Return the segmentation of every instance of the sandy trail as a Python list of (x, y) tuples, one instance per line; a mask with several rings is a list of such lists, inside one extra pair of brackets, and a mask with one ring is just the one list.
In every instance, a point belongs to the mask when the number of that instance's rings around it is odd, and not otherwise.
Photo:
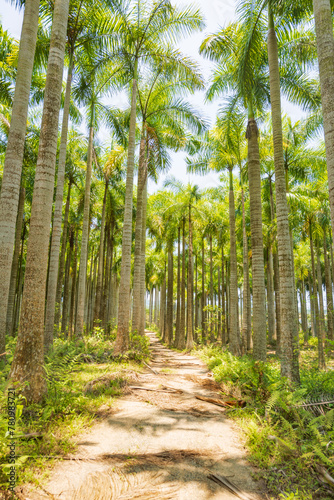
[[(119, 400), (109, 416), (95, 425), (85, 436), (80, 436), (77, 453), (71, 461), (60, 462), (54, 469), (50, 480), (43, 491), (32, 492), (25, 497), (34, 500), (50, 499), (67, 500), (154, 499), (197, 500), (237, 500), (237, 496), (226, 489), (216, 484), (207, 477), (210, 473), (225, 476), (242, 490), (246, 499), (263, 500), (268, 498), (262, 484), (251, 479), (253, 470), (246, 460), (246, 454), (232, 422), (224, 416), (224, 409), (195, 399), (194, 394), (218, 398), (218, 388), (204, 364), (193, 356), (175, 352), (164, 347), (154, 333), (149, 332), (152, 352), (151, 365), (158, 374), (154, 374), (148, 368), (133, 385), (158, 389), (163, 392), (132, 390)], [(164, 392), (163, 387), (173, 388), (183, 393)]]

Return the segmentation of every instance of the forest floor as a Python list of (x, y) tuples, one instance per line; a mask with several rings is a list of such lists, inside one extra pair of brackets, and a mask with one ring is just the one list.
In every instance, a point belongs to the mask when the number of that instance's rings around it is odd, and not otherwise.
[[(149, 366), (135, 376), (125, 390), (124, 394), (92, 428), (78, 438), (76, 453), (56, 464), (45, 487), (29, 491), (24, 488), (24, 499), (37, 500), (51, 499), (68, 500), (150, 499), (165, 500), (232, 500), (239, 497), (245, 500), (269, 500), (263, 483), (253, 478), (255, 470), (247, 461), (247, 455), (238, 431), (234, 423), (224, 415), (225, 408), (194, 398), (196, 396), (219, 398), (219, 386), (213, 379), (205, 364), (195, 357), (168, 349), (161, 344), (155, 333), (146, 332), (150, 339), (151, 359)], [(237, 495), (207, 477), (211, 474), (221, 476), (239, 489)]]

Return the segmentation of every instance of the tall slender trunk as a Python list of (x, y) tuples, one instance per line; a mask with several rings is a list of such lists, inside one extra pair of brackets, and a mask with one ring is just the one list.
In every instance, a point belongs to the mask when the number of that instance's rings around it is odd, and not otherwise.
[[(75, 326), (75, 336), (81, 336), (84, 331), (84, 319), (87, 271), (88, 245), (89, 236), (90, 214), (90, 202), (91, 182), (92, 168), (93, 146), (93, 141), (94, 131), (92, 122), (90, 126), (87, 159), (87, 163), (85, 183), (85, 194), (84, 201), (83, 220), (81, 244), (81, 249), (79, 270), (78, 283), (78, 287), (77, 308)], [(93, 104), (91, 114), (94, 115)]]
[(143, 188), (143, 202), (142, 225), (141, 252), (140, 259), (140, 272), (141, 270), (140, 279), (140, 298), (141, 302), (140, 313), (140, 317), (139, 332), (141, 335), (145, 335), (146, 312), (146, 304), (145, 300), (146, 292), (146, 236), (147, 214), (147, 185), (148, 179), (146, 174), (145, 182)]
[(185, 345), (185, 322), (186, 307), (185, 292), (186, 284), (185, 286), (186, 280), (185, 275), (186, 261), (185, 256), (186, 252), (185, 245), (185, 219), (183, 219), (182, 224), (182, 262), (181, 285), (181, 299), (180, 322), (180, 330), (178, 338), (176, 340), (176, 347), (179, 349), (184, 349)]
[(158, 285), (155, 285), (155, 293), (154, 312), (154, 323), (156, 327), (158, 326), (159, 308), (159, 289)]
[(40, 0), (26, 0), (20, 42), (13, 104), (2, 179), (0, 202), (0, 281), (1, 285), (0, 292), (0, 354), (5, 353), (5, 340), (7, 309), (11, 275), (14, 243), (18, 208), (26, 129), (30, 90), (37, 36)]
[(72, 185), (72, 181), (70, 178), (68, 185), (67, 199), (66, 201), (64, 219), (63, 228), (62, 243), (60, 255), (59, 260), (59, 264), (56, 295), (55, 304), (55, 310), (54, 323), (58, 329), (61, 312), (61, 300), (63, 283), (63, 279), (65, 264), (65, 258), (67, 241), (68, 225), (70, 204), (71, 190)]
[(226, 313), (225, 292), (225, 267), (224, 248), (222, 244), (222, 253), (221, 257), (222, 261), (221, 260), (222, 270), (221, 268), (222, 274), (222, 325), (222, 344), (225, 345), (226, 343), (227, 338), (226, 333)]
[(66, 333), (68, 317), (69, 307), (70, 285), (70, 269), (74, 244), (74, 236), (73, 231), (70, 234), (69, 249), (67, 255), (67, 259), (66, 261), (65, 272), (64, 293), (63, 304), (62, 325), (61, 330), (64, 334)]
[(17, 289), (16, 296), (14, 311), (13, 329), (12, 334), (13, 336), (18, 328), (19, 322), (19, 317), (21, 301), (23, 289), (24, 272), (23, 265), (24, 246), (26, 229), (26, 225), (24, 223), (23, 229), (20, 258)]
[(179, 225), (178, 230), (178, 256), (177, 279), (177, 306), (176, 317), (175, 340), (175, 345), (177, 345), (180, 334), (180, 323), (181, 305), (180, 300), (181, 302), (181, 248), (180, 250), (181, 244), (181, 228)]
[(318, 348), (318, 364), (320, 369), (324, 369), (326, 367), (324, 351), (325, 329), (324, 306), (323, 300), (322, 281), (322, 277), (320, 261), (320, 254), (318, 240), (316, 244), (317, 264), (317, 278), (319, 301), (319, 325)]
[(103, 292), (102, 288), (103, 284), (104, 260), (104, 254), (105, 232), (106, 204), (107, 193), (108, 189), (108, 181), (106, 181), (105, 184), (101, 222), (100, 241), (99, 251), (98, 268), (98, 272), (96, 292), (96, 299), (94, 311), (94, 321), (101, 320), (101, 307)]
[[(276, 236), (274, 233), (273, 238), (273, 270), (274, 274), (273, 278), (274, 282), (275, 306), (275, 320), (276, 334), (276, 353), (279, 354), (280, 347), (281, 331), (280, 299), (279, 273), (279, 263), (278, 258), (277, 251), (274, 245)], [(270, 220), (272, 224), (275, 217), (275, 212), (273, 192), (272, 181), (271, 177), (269, 178), (270, 196)]]
[(317, 292), (317, 286), (315, 266), (314, 252), (313, 237), (312, 225), (310, 222), (309, 231), (310, 240), (311, 260), (311, 266), (312, 274), (311, 272), (312, 277), (311, 281), (312, 287), (312, 291), (310, 291), (310, 297), (313, 304), (314, 314), (313, 316), (314, 320), (314, 332), (317, 337), (319, 334), (319, 312)]
[(266, 343), (265, 298), (264, 265), (263, 245), (262, 222), (261, 180), (258, 135), (258, 129), (251, 109), (250, 111), (247, 129), (248, 149), (248, 169), (250, 208), (251, 234), (252, 258), (253, 308), (253, 343), (254, 341), (253, 353), (256, 360), (266, 361)]
[(23, 388), (28, 401), (39, 402), (46, 390), (43, 366), (44, 362), (44, 323), (45, 301), (49, 243), (57, 147), (58, 125), (61, 95), (67, 24), (69, 7), (69, 0), (59, 0), (55, 4), (44, 98), (43, 114), (35, 179), (30, 224), (24, 290), (23, 295), (17, 345), (10, 374), (12, 380), (22, 383), (28, 381), (29, 385)]
[(306, 343), (308, 340), (308, 332), (307, 317), (306, 304), (306, 300), (305, 285), (304, 280), (303, 278), (300, 282), (300, 286), (299, 290), (300, 292), (301, 312), (301, 326), (304, 336), (304, 342)]
[[(251, 324), (248, 323), (249, 313), (248, 308), (250, 308), (250, 304), (248, 300), (249, 276), (248, 244), (246, 228), (245, 206), (244, 195), (244, 189), (242, 184), (241, 190), (242, 204), (242, 216), (243, 238), (243, 305), (242, 328), (242, 341), (243, 351), (247, 351), (249, 349), (248, 344), (248, 339), (251, 334)], [(242, 174), (240, 171), (240, 179), (242, 178)]]
[(165, 326), (166, 306), (166, 271), (165, 273), (162, 286), (161, 297), (160, 321), (160, 332), (162, 336), (162, 339), (165, 340), (165, 336), (166, 330)]
[(57, 285), (59, 265), (59, 254), (61, 233), (63, 200), (64, 194), (65, 167), (66, 159), (67, 140), (71, 90), (73, 67), (73, 56), (71, 56), (68, 72), (64, 104), (62, 125), (61, 138), (60, 142), (56, 192), (51, 244), (48, 277), (47, 298), (45, 320), (45, 336), (44, 343), (46, 351), (52, 346), (53, 341), (56, 300)]
[(147, 175), (146, 166), (147, 168), (146, 159), (146, 138), (144, 124), (143, 124), (141, 136), (139, 161), (137, 191), (137, 199), (135, 231), (134, 269), (133, 284), (133, 309), (132, 332), (137, 332), (138, 334), (140, 329), (141, 307), (142, 307), (141, 300), (141, 264), (143, 219), (143, 190)]
[(77, 264), (78, 242), (78, 235), (76, 232), (74, 251), (74, 256), (72, 270), (72, 285), (71, 296), (70, 313), (68, 333), (69, 338), (72, 338), (73, 334), (73, 327), (75, 324), (76, 299), (77, 283)]
[(210, 259), (210, 304), (211, 308), (210, 315), (210, 342), (214, 342), (214, 319), (213, 298), (213, 259), (212, 238), (212, 234), (210, 234), (209, 237)]
[(218, 264), (217, 271), (217, 285), (218, 291), (217, 289), (218, 299), (218, 326), (217, 337), (217, 341), (220, 341), (221, 339), (222, 316), (221, 311), (221, 289), (220, 276), (221, 274), (220, 267)]
[(333, 331), (334, 326), (333, 305), (333, 299), (332, 286), (330, 276), (330, 269), (328, 256), (327, 251), (326, 231), (324, 230), (323, 244), (324, 246), (324, 257), (325, 279), (326, 291), (327, 313), (328, 339), (334, 340), (334, 329)]
[(191, 205), (189, 205), (189, 214), (188, 218), (189, 228), (189, 236), (188, 259), (188, 266), (187, 299), (187, 334), (186, 349), (191, 350), (194, 344), (193, 339), (193, 258), (192, 235), (192, 228), (191, 209)]
[(273, 343), (275, 332), (275, 322), (274, 299), (274, 294), (273, 271), (273, 259), (272, 248), (270, 244), (267, 253), (268, 257), (267, 264), (267, 286), (268, 308), (268, 338), (269, 344)]
[(330, 0), (313, 0), (313, 5), (317, 46), (322, 105), (325, 142), (328, 175), (329, 195), (331, 218), (332, 233), (334, 236), (334, 104), (333, 100), (334, 90), (334, 51), (333, 26), (331, 4)]
[(109, 286), (111, 277), (112, 255), (112, 250), (110, 238), (110, 224), (106, 224), (106, 235), (105, 239), (106, 245), (106, 253), (105, 274), (105, 278), (103, 286), (102, 296), (101, 303), (101, 312), (100, 312), (102, 323), (102, 327), (105, 332), (109, 334), (108, 327), (108, 298)]
[(239, 356), (241, 354), (240, 347), (240, 341), (238, 333), (238, 314), (237, 310), (238, 304), (238, 290), (237, 267), (236, 235), (235, 218), (235, 208), (233, 184), (233, 179), (232, 166), (229, 169), (229, 218), (230, 240), (230, 350), (235, 356)]
[(153, 324), (152, 323), (153, 313), (153, 295), (154, 289), (153, 285), (151, 285), (149, 295), (149, 325)]
[(315, 306), (314, 295), (313, 278), (312, 273), (310, 273), (308, 281), (309, 285), (310, 303), (311, 323), (311, 333), (313, 337), (317, 336), (316, 315)]
[(195, 308), (194, 329), (194, 339), (196, 343), (198, 339), (198, 337), (197, 339), (198, 325), (198, 312), (199, 308), (198, 299), (198, 256), (196, 253), (195, 260), (195, 279), (194, 283), (195, 303)]
[(25, 188), (21, 186), (20, 193), (18, 211), (17, 218), (15, 240), (14, 253), (13, 257), (11, 274), (10, 285), (8, 300), (7, 312), (6, 329), (7, 333), (11, 335), (13, 331), (14, 310), (15, 294), (16, 293), (17, 277), (19, 265), (19, 258), (20, 252), (22, 231), (24, 210), (25, 192)]
[(268, 36), (268, 52), (270, 83), (274, 154), (277, 222), (277, 236), (280, 282), (281, 346), (280, 344), (281, 375), (296, 383), (300, 382), (298, 366), (293, 361), (294, 339), (298, 334), (295, 304), (294, 281), (294, 274), (292, 250), (290, 243), (290, 234), (288, 216), (288, 208), (286, 194), (286, 184), (283, 149), (283, 140), (281, 110), (280, 79), (277, 42), (272, 11), (269, 5), (268, 10), (269, 23)]
[(229, 341), (230, 331), (230, 280), (229, 267), (229, 263), (227, 259), (226, 262), (226, 343), (230, 342)]
[(206, 271), (205, 258), (205, 240), (203, 235), (202, 242), (202, 295), (201, 299), (202, 321), (202, 343), (205, 344), (206, 342), (206, 331), (207, 311), (205, 310), (206, 304), (206, 299), (205, 278)]
[(121, 277), (119, 292), (118, 321), (116, 342), (114, 349), (114, 354), (119, 354), (123, 353), (127, 350), (129, 343), (129, 331), (130, 309), (129, 305), (131, 281), (131, 258), (132, 236), (132, 219), (133, 197), (133, 183), (135, 152), (136, 116), (137, 73), (136, 68), (132, 86), (131, 110), (129, 136), (127, 168), (124, 218), (122, 244)]
[(167, 301), (167, 321), (166, 342), (168, 345), (172, 345), (173, 339), (173, 244), (173, 240), (168, 241), (168, 278)]

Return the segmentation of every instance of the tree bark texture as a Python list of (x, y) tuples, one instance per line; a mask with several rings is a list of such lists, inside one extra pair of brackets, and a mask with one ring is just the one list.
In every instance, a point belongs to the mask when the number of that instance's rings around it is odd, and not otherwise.
[(58, 0), (55, 4), (49, 54), (39, 148), (36, 170), (30, 223), (24, 288), (21, 311), (17, 345), (10, 374), (11, 379), (21, 384), (28, 381), (29, 385), (25, 386), (23, 391), (28, 401), (39, 402), (46, 390), (43, 366), (44, 362), (44, 321), (48, 255), (54, 186), (58, 131), (59, 112), (60, 108), (67, 25), (69, 6), (69, 0)]

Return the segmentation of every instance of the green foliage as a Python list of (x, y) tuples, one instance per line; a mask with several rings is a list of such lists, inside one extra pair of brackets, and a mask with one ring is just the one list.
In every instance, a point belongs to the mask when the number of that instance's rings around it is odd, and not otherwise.
[[(139, 369), (139, 363), (149, 357), (149, 338), (131, 334), (129, 349), (125, 356), (118, 358), (113, 358), (113, 349), (114, 333), (107, 334), (98, 326), (92, 334), (73, 340), (57, 338), (45, 362), (45, 373), (48, 389), (46, 396), (41, 404), (33, 404), (26, 406), (17, 395), (16, 406), (16, 426), (15, 431), (17, 447), (17, 461), (18, 482), (38, 482), (37, 471), (44, 468), (45, 462), (51, 455), (58, 458), (75, 451), (75, 436), (91, 423), (96, 416), (112, 406), (115, 398), (121, 395), (127, 379), (126, 373), (129, 368), (133, 371)], [(6, 352), (10, 353), (7, 358), (9, 362), (4, 369), (0, 376), (0, 488), (8, 486), (8, 479), (5, 473), (8, 466), (8, 438), (6, 434), (8, 429), (6, 381), (16, 341), (9, 337)], [(24, 434), (36, 433), (44, 438), (25, 440)], [(92, 385), (92, 389), (86, 389)]]
[[(334, 404), (325, 402), (334, 400), (334, 380), (332, 372), (320, 372), (312, 359), (303, 357), (301, 373), (301, 387), (296, 390), (290, 387), (285, 379), (281, 379), (278, 359), (272, 356), (266, 364), (255, 361), (248, 356), (238, 358), (217, 346), (207, 346), (199, 349), (199, 354), (213, 372), (216, 381), (220, 382), (225, 393), (243, 398), (247, 403), (246, 408), (229, 410), (230, 415), (237, 420), (244, 433), (251, 460), (263, 469), (261, 474), (265, 479), (270, 490), (282, 499), (307, 500), (314, 498), (331, 498), (324, 487), (319, 482), (315, 464), (320, 464), (327, 469), (330, 474), (334, 475)], [(325, 404), (312, 406), (316, 402)]]

